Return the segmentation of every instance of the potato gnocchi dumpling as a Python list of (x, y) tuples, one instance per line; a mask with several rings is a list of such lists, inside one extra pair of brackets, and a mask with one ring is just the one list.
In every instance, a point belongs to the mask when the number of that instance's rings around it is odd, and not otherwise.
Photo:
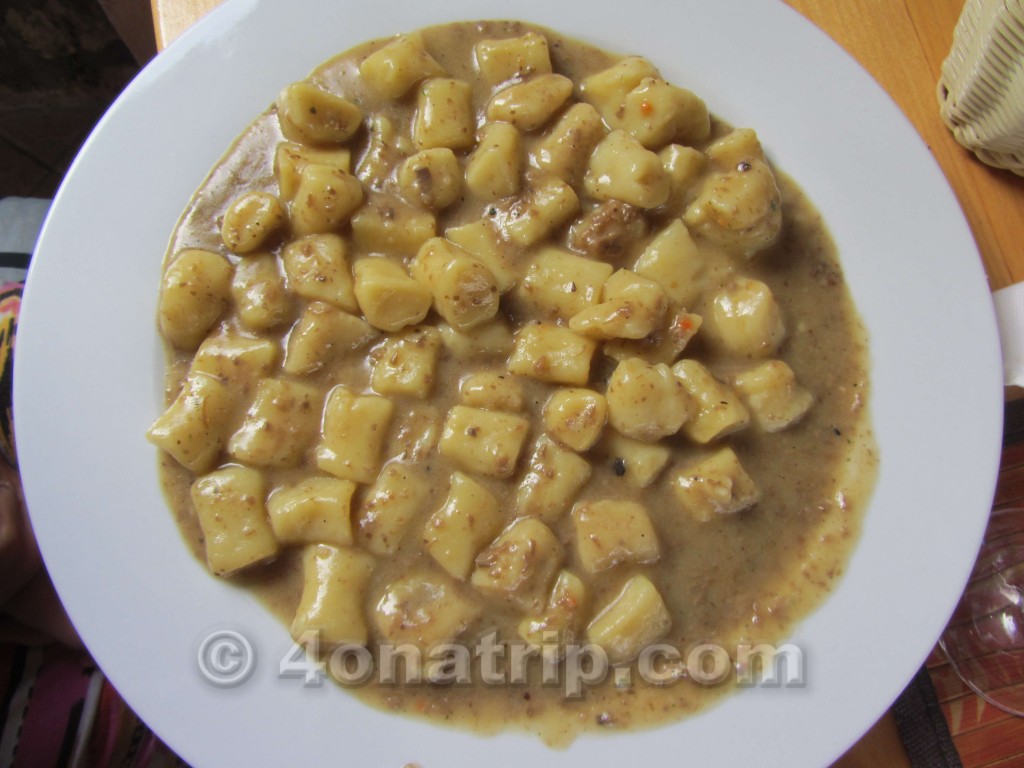
[(305, 549), (302, 560), (302, 584), (301, 597), (291, 625), (292, 636), (298, 640), (311, 631), (316, 633), (318, 642), (329, 648), (347, 644), (366, 644), (369, 633), (363, 605), (374, 566), (373, 556), (355, 547), (338, 547), (321, 543), (308, 545)]
[(251, 192), (236, 199), (225, 213), (221, 231), (225, 246), (232, 251), (239, 254), (249, 253), (261, 247), (282, 228), (286, 220), (286, 213), (279, 199), (274, 195), (263, 192)]
[(629, 579), (615, 598), (603, 607), (586, 629), (587, 640), (606, 649), (610, 661), (620, 663), (634, 658), (646, 647), (665, 636), (671, 628), (672, 619), (657, 588), (646, 576), (636, 575)]
[(472, 101), (472, 89), (468, 82), (458, 79), (438, 77), (429, 79), (420, 86), (417, 111), (412, 130), (413, 142), (418, 149), (446, 147), (455, 150), (471, 148), (474, 142), (474, 113)]
[(445, 72), (441, 66), (425, 49), (420, 38), (415, 35), (401, 35), (364, 59), (359, 67), (360, 74), (370, 86), (382, 96), (388, 99), (399, 99), (416, 83), (429, 77), (443, 76)]
[(544, 126), (568, 98), (573, 91), (572, 81), (561, 75), (549, 73), (536, 75), (523, 82), (512, 85), (496, 93), (486, 107), (485, 114), (488, 120), (495, 122), (506, 122), (524, 131), (529, 132)]
[(409, 202), (437, 210), (447, 207), (458, 199), (464, 183), (458, 158), (449, 148), (424, 149), (403, 161), (398, 171), (398, 182), (404, 198)]
[(289, 289), (303, 299), (331, 303), (350, 313), (359, 311), (353, 289), (353, 282), (346, 241), (335, 234), (320, 234), (300, 238), (288, 244), (282, 251), (281, 257)]
[(466, 186), (476, 197), (486, 200), (497, 200), (519, 192), (522, 181), (522, 155), (520, 133), (513, 123), (497, 121), (487, 123), (480, 129), (476, 147), (468, 158), (465, 175)]
[(586, 583), (570, 571), (563, 569), (559, 574), (549, 596), (547, 605), (542, 613), (524, 620), (520, 623), (518, 631), (521, 638), (534, 646), (544, 646), (548, 644), (552, 635), (558, 637), (562, 645), (578, 641), (588, 603), (588, 596)]
[(258, 470), (243, 466), (228, 466), (200, 476), (191, 486), (191, 497), (197, 521), (202, 530), (205, 541), (206, 562), (213, 573), (219, 575), (229, 575), (247, 567), (269, 560), (277, 554), (281, 546), (273, 531), (266, 510), (266, 481)]
[(276, 538), (283, 544), (307, 544), (324, 543), (339, 546), (347, 546), (353, 543), (351, 519), (351, 499), (357, 486), (354, 482), (327, 477), (310, 476), (293, 485), (279, 487), (268, 497), (267, 506), (271, 524)]
[(159, 299), (159, 330), (168, 344), (183, 349), (194, 349), (201, 343), (224, 310), (230, 299), (233, 273), (233, 269), (229, 261), (219, 254), (199, 249), (183, 249), (170, 263), (165, 271)]
[(387, 585), (374, 608), (374, 624), (382, 636), (395, 646), (410, 644), (427, 651), (456, 639), (476, 617), (480, 610), (477, 604), (460, 594), (458, 585), (442, 574), (428, 572), (408, 574)]
[(275, 103), (281, 132), (289, 140), (313, 146), (336, 146), (350, 139), (359, 130), (363, 116), (361, 110), (347, 99), (307, 82), (298, 82), (288, 86), (281, 91)]
[(470, 583), (488, 597), (509, 602), (517, 609), (524, 612), (537, 612), (545, 605), (550, 587), (562, 564), (564, 549), (551, 529), (535, 517), (526, 516), (517, 519), (477, 556)]
[(782, 223), (782, 204), (781, 193), (755, 133), (750, 129), (736, 131), (713, 144), (706, 150), (714, 170), (702, 183), (698, 196), (689, 206), (683, 218), (687, 225), (730, 250), (749, 257), (771, 245), (780, 234)]
[(779, 640), (841, 573), (870, 484), (870, 438), (864, 339), (824, 225), (795, 184), (775, 170), (755, 131), (726, 125), (678, 71), (660, 68), (642, 56), (616, 57), (550, 31), (515, 22), (480, 22), (430, 28), (368, 43), (324, 64), (303, 81), (287, 85), (205, 182), (181, 219), (165, 258), (156, 323), (169, 356), (165, 407), (146, 435), (160, 451), (163, 483), (188, 540), (211, 572), (254, 590), (286, 620), (295, 639), (323, 652), (356, 643), (384, 668), (399, 655), (407, 672), (427, 674), (437, 648), (497, 642), (503, 665), (519, 658), (567, 675), (583, 647), (600, 650), (617, 669), (570, 704), (533, 669), (513, 687), (474, 685), (360, 686), (357, 694), (385, 708), (490, 729), (522, 725), (562, 744), (585, 728), (629, 727), (695, 712), (718, 693), (681, 678), (672, 685), (649, 685), (635, 674), (652, 643), (668, 644), (683, 654), (696, 643)]
[(453, 577), (464, 580), (468, 577), (478, 554), (489, 541), (500, 531), (503, 518), (498, 500), (489, 490), (466, 474), (455, 472), (451, 477), (448, 496), (443, 505), (430, 517), (425, 526), (423, 536), (423, 547), (439, 565)]
[(476, 65), (481, 77), (491, 85), (497, 86), (514, 79), (521, 80), (535, 74), (546, 74), (552, 71), (547, 38), (537, 32), (531, 31), (519, 37), (503, 39), (486, 39), (475, 44), (473, 50)]

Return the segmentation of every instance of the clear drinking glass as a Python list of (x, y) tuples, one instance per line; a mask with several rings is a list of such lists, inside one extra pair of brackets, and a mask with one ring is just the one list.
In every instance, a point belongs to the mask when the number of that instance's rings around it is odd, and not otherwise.
[(940, 644), (960, 678), (983, 699), (997, 708), (1018, 716), (1024, 716), (1024, 508), (999, 508), (992, 513), (979, 555), (965, 592), (940, 640)]

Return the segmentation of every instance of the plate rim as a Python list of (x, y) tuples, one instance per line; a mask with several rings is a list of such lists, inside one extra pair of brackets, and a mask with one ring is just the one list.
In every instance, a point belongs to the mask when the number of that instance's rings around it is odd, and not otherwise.
[[(68, 231), (74, 229), (70, 220), (76, 206), (80, 206), (82, 195), (79, 187), (97, 172), (89, 166), (93, 154), (100, 152), (92, 148), (108, 144), (114, 134), (124, 135), (122, 115), (147, 93), (151, 94), (162, 89), (166, 78), (173, 78), (177, 69), (188, 67), (187, 58), (205, 55), (207, 59), (231, 61), (230, 56), (241, 56), (245, 50), (244, 41), (238, 41), (239, 31), (251, 29), (255, 15), (274, 12), (272, 4), (249, 0), (232, 0), (218, 8), (174, 43), (146, 69), (115, 103), (99, 124), (73, 165), (54, 201), (50, 214), (47, 218), (37, 251), (37, 257), (42, 265), (38, 270), (34, 267), (30, 272), (26, 291), (22, 325), (19, 330), (21, 338), (16, 354), (15, 379), (15, 408), (17, 423), (37, 426), (46, 424), (47, 419), (32, 408), (38, 407), (38, 398), (29, 379), (30, 373), (47, 369), (43, 362), (46, 352), (40, 348), (54, 334), (41, 310), (35, 308), (49, 303), (42, 292), (52, 287), (54, 265), (60, 258), (58, 251), (70, 241)], [(796, 14), (787, 22), (793, 29), (802, 28), (803, 32), (797, 35), (812, 51), (828, 50), (833, 59), (837, 51), (842, 53), (848, 67), (851, 63), (860, 73), (860, 80), (866, 77), (875, 90), (870, 111), (903, 124), (901, 140), (905, 140), (908, 129), (916, 140), (913, 162), (928, 165), (928, 170), (923, 176), (939, 180), (942, 186), (936, 194), (945, 199), (944, 206), (948, 209), (952, 201), (951, 217), (960, 221), (951, 223), (959, 247), (963, 247), (964, 233), (974, 254), (977, 250), (963, 214), (933, 159), (925, 151), (921, 140), (892, 101), (846, 52), (830, 40), (823, 32), (792, 9), (780, 4), (767, 14), (764, 9), (753, 13), (769, 19), (775, 14)], [(73, 595), (69, 608), (73, 616), (91, 629), (90, 622), (80, 603), (83, 597), (75, 594), (75, 586), (71, 581), (73, 568), (60, 558), (61, 546), (55, 543), (55, 538), (52, 503), (42, 489), (46, 479), (43, 469), (46, 453), (45, 447), (39, 444), (38, 432), (23, 437), (24, 456), (29, 457), (26, 467), (26, 494), (31, 509), (36, 507), (35, 499), (48, 499), (33, 514), (33, 522), (38, 524), (43, 534), (40, 543), (44, 555), (56, 576), (54, 580), (59, 593)], [(1002, 407), (1002, 392), (1001, 375), (997, 376), (994, 368), (979, 378), (979, 386), (992, 386), (992, 399), (988, 411), (980, 414), (993, 445), (988, 446), (989, 455), (985, 461), (991, 476), (973, 488), (975, 496), (990, 496), (994, 489), (998, 463), (996, 424), (1001, 431)], [(983, 317), (972, 318), (977, 336), (981, 339), (979, 345), (991, 359), (995, 364), (1000, 358), (992, 356), (993, 346), (999, 350), (993, 313)], [(143, 711), (155, 712), (160, 710), (159, 702), (146, 701), (147, 697), (129, 678), (119, 671), (112, 676), (114, 682), (125, 689), (126, 697), (130, 703), (138, 702)], [(818, 748), (817, 755), (843, 747), (833, 755), (838, 756), (874, 721), (863, 703), (858, 703), (858, 723), (846, 728), (861, 729), (845, 744)], [(875, 699), (889, 699), (884, 702), (887, 707), (918, 669), (907, 669), (903, 680), (890, 679), (884, 690), (875, 692)], [(790, 142), (773, 137), (765, 141), (772, 153), (783, 158), (781, 165), (784, 170), (795, 176), (786, 159)], [(979, 279), (984, 285), (984, 275), (979, 258), (975, 269), (967, 269), (963, 272), (974, 282), (973, 290), (977, 292)], [(85, 637), (104, 645), (103, 653), (112, 669), (119, 664), (106, 639)], [(978, 526), (976, 519), (973, 529), (963, 532), (967, 542), (973, 540), (975, 552), (985, 526)], [(457, 9), (468, 7), (470, 2), (452, 3), (443, 13), (457, 16)], [(253, 693), (247, 699), (274, 689), (273, 685), (261, 684), (252, 688)], [(750, 10), (748, 4), (734, 0), (724, 5), (733, 10)], [(653, 10), (663, 9), (667, 5), (651, 0), (644, 7)], [(531, 2), (524, 5), (541, 15), (543, 3)], [(950, 613), (955, 603), (955, 595), (945, 598)], [(215, 44), (230, 49), (213, 54), (210, 50)], [(614, 49), (613, 43), (600, 39), (592, 42)], [(873, 333), (872, 344), (882, 343), (885, 339)], [(969, 570), (969, 566), (962, 572), (961, 585), (965, 583)], [(303, 8), (316, 5), (316, 0), (308, 0), (302, 4)], [(919, 663), (923, 661), (928, 649), (922, 654), (918, 648)], [(408, 8), (412, 3), (406, 2), (393, 4)], [(656, 56), (651, 55), (656, 64), (664, 65)], [(842, 582), (836, 592), (842, 590), (849, 577)], [(214, 148), (215, 160), (222, 150)], [(887, 105), (878, 105), (879, 95)], [(812, 199), (818, 202), (818, 194), (811, 193)], [(865, 528), (874, 522), (869, 518), (865, 523)], [(964, 551), (970, 547), (961, 544), (960, 550)], [(158, 723), (157, 732), (162, 734), (163, 730)], [(410, 729), (418, 733), (422, 730), (417, 727)], [(538, 23), (555, 26), (538, 19)], [(472, 4), (483, 9), (489, 6)], [(169, 229), (165, 234), (165, 242), (170, 233)], [(201, 181), (195, 180), (192, 189)], [(246, 120), (256, 115), (253, 111)], [(980, 378), (987, 378), (987, 382), (981, 382)], [(46, 287), (36, 287), (37, 282)], [(881, 710), (873, 713), (876, 718)], [(662, 727), (659, 732), (670, 730)], [(482, 14), (472, 18), (484, 18)], [(36, 272), (44, 276), (36, 278)], [(666, 71), (672, 67), (662, 66)], [(799, 627), (796, 636), (801, 636)], [(988, 491), (983, 490), (987, 482)], [(275, 621), (272, 626), (279, 628)], [(156, 339), (153, 331), (151, 339)], [(37, 333), (41, 341), (36, 341)], [(158, 391), (153, 399), (158, 399)]]

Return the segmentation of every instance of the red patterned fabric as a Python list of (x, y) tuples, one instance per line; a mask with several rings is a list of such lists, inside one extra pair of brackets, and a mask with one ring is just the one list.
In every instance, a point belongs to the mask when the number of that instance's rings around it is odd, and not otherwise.
[(17, 467), (17, 462), (13, 426), (13, 413), (12, 398), (14, 346), (23, 288), (23, 282), (0, 284), (0, 458), (5, 460), (12, 466)]
[(4, 726), (0, 736), (0, 765), (11, 768), (157, 768), (183, 765), (132, 712), (105, 678), (87, 652), (54, 645), (37, 648), (0, 643), (0, 710), (4, 715)]

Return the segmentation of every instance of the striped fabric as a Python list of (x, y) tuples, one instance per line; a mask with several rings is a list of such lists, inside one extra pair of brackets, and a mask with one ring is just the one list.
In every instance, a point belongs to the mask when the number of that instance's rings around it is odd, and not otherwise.
[(0, 764), (6, 768), (167, 768), (186, 765), (173, 755), (129, 709), (86, 652), (55, 645), (36, 647), (0, 644), (0, 711), (3, 715), (3, 730), (0, 734)]
[(13, 282), (0, 285), (0, 458), (16, 468), (17, 464), (13, 426), (13, 405), (12, 401), (14, 340), (16, 336), (23, 286), (22, 282)]

